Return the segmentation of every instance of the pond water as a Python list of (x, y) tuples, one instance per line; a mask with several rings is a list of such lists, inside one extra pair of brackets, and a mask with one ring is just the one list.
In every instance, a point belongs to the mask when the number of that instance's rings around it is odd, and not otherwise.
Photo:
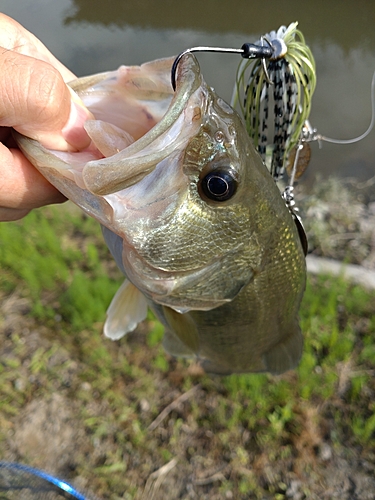
[[(146, 61), (176, 54), (189, 47), (200, 45), (239, 47), (245, 42), (255, 42), (262, 34), (297, 21), (316, 59), (318, 85), (314, 96), (310, 122), (321, 134), (341, 139), (355, 137), (367, 129), (371, 119), (371, 106), (370, 93), (372, 76), (375, 69), (375, 3), (368, 0), (316, 0), (312, 2), (278, 2), (271, 0), (260, 2), (245, 0), (178, 0), (139, 0), (135, 2), (123, 0), (17, 0), (1, 0), (1, 10), (17, 20), (41, 39), (60, 60), (79, 76), (114, 69), (122, 64), (139, 64)], [(364, 181), (375, 175), (375, 129), (371, 134), (361, 142), (350, 145), (323, 144), (321, 149), (316, 142), (312, 146), (312, 157), (305, 181), (311, 184), (318, 175), (352, 176)], [(199, 54), (199, 59), (205, 79), (224, 99), (230, 99), (239, 58), (235, 55), (213, 54)]]

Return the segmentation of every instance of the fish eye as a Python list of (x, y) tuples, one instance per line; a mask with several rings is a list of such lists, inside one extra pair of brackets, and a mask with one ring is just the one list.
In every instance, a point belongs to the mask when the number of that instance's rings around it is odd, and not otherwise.
[(215, 170), (210, 172), (201, 179), (200, 183), (200, 187), (204, 195), (209, 199), (215, 201), (225, 201), (231, 198), (235, 194), (237, 187), (237, 181), (231, 171), (221, 169), (219, 170)]

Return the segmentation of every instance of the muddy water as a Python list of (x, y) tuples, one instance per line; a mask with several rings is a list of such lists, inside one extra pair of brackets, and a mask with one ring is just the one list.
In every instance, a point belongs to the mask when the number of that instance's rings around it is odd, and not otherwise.
[[(367, 0), (325, 0), (289, 2), (238, 0), (178, 0), (138, 0), (58, 0), (1, 0), (0, 10), (15, 18), (33, 32), (72, 70), (79, 76), (115, 68), (121, 64), (136, 64), (152, 59), (173, 55), (191, 46), (212, 45), (239, 47), (245, 42), (255, 42), (258, 37), (282, 25), (297, 21), (316, 58), (318, 83), (313, 102), (311, 122), (323, 135), (339, 138), (348, 138), (360, 135), (367, 127), (371, 118), (370, 85), (375, 66), (375, 2)], [(324, 143), (322, 148), (313, 143), (313, 154), (306, 181), (312, 182), (318, 174), (324, 177), (328, 175), (351, 176), (364, 180), (375, 175), (375, 129), (366, 139), (357, 144), (341, 146)], [(205, 78), (225, 99), (230, 99), (238, 57), (233, 55), (198, 55)]]

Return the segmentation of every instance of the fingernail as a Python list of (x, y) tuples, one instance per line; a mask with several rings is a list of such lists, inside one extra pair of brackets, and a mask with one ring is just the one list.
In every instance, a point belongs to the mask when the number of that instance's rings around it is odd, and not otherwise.
[(76, 149), (83, 149), (90, 144), (90, 139), (85, 130), (83, 124), (89, 119), (95, 119), (91, 112), (87, 109), (82, 101), (76, 93), (68, 86), (72, 98), (71, 103), (70, 115), (68, 121), (62, 130), (62, 134), (67, 143)]

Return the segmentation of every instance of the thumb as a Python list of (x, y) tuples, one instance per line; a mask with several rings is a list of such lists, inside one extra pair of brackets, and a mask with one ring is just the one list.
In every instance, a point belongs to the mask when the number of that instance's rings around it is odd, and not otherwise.
[(19, 132), (41, 142), (45, 147), (61, 150), (71, 150), (84, 149), (91, 142), (83, 127), (84, 122), (92, 116), (75, 93), (66, 85), (59, 71), (47, 62), (12, 51), (2, 50), (0, 54), (0, 73), (2, 77), (0, 81), (0, 126), (13, 127)]

